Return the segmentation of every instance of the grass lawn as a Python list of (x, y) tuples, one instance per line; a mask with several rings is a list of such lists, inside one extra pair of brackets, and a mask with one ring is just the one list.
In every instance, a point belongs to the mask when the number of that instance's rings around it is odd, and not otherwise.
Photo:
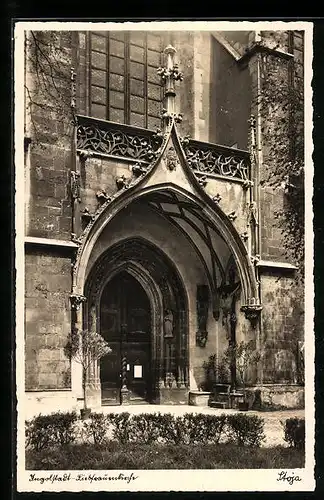
[(232, 444), (186, 445), (167, 445), (155, 444), (151, 445), (130, 443), (122, 445), (116, 442), (110, 442), (106, 445), (98, 448), (93, 445), (85, 444), (72, 444), (39, 451), (26, 450), (26, 469), (31, 470), (80, 470), (143, 469), (241, 469), (278, 468), (282, 469), (300, 468), (304, 467), (304, 452), (296, 449), (279, 446), (271, 448), (258, 448), (240, 447)]

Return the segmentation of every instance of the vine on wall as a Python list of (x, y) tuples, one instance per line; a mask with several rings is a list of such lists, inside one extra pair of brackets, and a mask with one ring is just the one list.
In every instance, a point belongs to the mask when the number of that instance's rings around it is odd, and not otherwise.
[(263, 126), (264, 154), (264, 166), (261, 184), (266, 188), (283, 191), (283, 207), (275, 211), (275, 223), (281, 232), (285, 255), (291, 260), (297, 264), (299, 269), (297, 274), (298, 280), (303, 280), (304, 262), (304, 109), (303, 80), (297, 76), (293, 60), (286, 61), (271, 54), (264, 54), (262, 60), (262, 86), (260, 99), (262, 114), (266, 118)]
[[(71, 99), (71, 52), (72, 36), (71, 32), (47, 31), (28, 31), (25, 37), (25, 101), (28, 119), (31, 126), (28, 131), (25, 123), (25, 134), (32, 137), (32, 142), (42, 147), (47, 143), (51, 143), (62, 138), (70, 133), (72, 116)], [(53, 121), (57, 123), (53, 128)]]

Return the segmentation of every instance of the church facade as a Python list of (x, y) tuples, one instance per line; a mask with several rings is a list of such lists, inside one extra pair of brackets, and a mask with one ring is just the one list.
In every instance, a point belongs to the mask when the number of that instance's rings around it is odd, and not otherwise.
[[(269, 119), (257, 98), (262, 87), (264, 58), (271, 57), (279, 64), (280, 73), (294, 85), (294, 78), (303, 78), (303, 32), (187, 32), (117, 31), (26, 32), (25, 81), (25, 384), (27, 404), (50, 411), (80, 407), (83, 396), (81, 367), (65, 353), (71, 330), (99, 332), (109, 345), (112, 352), (99, 361), (92, 359), (85, 382), (89, 406), (140, 404), (188, 404), (191, 393), (207, 389), (208, 368), (224, 383), (220, 372), (227, 347), (247, 343), (259, 354), (259, 360), (246, 368), (246, 383), (252, 395), (258, 393), (261, 404), (276, 407), (302, 407), (304, 395), (301, 347), (304, 339), (302, 291), (293, 286), (298, 267), (284, 256), (282, 237), (275, 223), (275, 212), (284, 205), (285, 192), (261, 183), (268, 141), (263, 126)], [(233, 362), (226, 375), (233, 391), (239, 386), (239, 369)]]

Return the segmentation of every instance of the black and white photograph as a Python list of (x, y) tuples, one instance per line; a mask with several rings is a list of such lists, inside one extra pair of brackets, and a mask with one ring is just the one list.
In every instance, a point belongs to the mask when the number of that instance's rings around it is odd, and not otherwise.
[(53, 22), (55, 21), (17, 21), (14, 31), (16, 272), (17, 491), (314, 491), (314, 372), (312, 182), (312, 22), (272, 21)]

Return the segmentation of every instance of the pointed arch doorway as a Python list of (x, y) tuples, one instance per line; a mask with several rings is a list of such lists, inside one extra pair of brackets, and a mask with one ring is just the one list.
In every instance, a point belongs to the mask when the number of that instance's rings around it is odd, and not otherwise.
[(102, 404), (120, 404), (125, 402), (127, 390), (127, 401), (134, 404), (139, 403), (151, 402), (153, 394), (151, 366), (152, 352), (152, 346), (151, 307), (149, 299), (143, 287), (132, 275), (125, 271), (121, 271), (108, 282), (103, 290), (100, 301), (100, 330), (101, 334), (109, 344), (112, 350), (112, 354), (102, 359), (100, 366), (100, 375)]
[(113, 351), (101, 360), (99, 370), (94, 366), (94, 380), (89, 382), (89, 387), (95, 394), (96, 401), (100, 398), (101, 404), (135, 404), (147, 402), (157, 404), (184, 404), (188, 401), (189, 379), (189, 342), (188, 319), (188, 301), (184, 285), (173, 262), (157, 247), (141, 237), (124, 239), (106, 250), (94, 264), (90, 272), (85, 289), (86, 301), (83, 312), (83, 329), (96, 328), (109, 343)]

